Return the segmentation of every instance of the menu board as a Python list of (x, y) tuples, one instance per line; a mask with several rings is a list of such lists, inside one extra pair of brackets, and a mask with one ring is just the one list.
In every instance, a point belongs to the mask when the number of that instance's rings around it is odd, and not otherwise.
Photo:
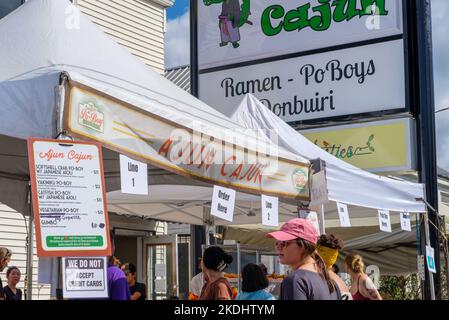
[(105, 256), (111, 254), (109, 234), (109, 229), (101, 148), (100, 144), (74, 141), (60, 140), (28, 139), (28, 148), (32, 193), (33, 207), (36, 229), (36, 235), (38, 256)]

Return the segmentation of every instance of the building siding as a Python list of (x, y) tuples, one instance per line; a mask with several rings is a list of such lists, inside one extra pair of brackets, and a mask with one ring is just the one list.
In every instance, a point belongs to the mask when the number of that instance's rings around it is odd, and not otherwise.
[(153, 68), (158, 72), (164, 74), (164, 37), (165, 11), (164, 7), (159, 4), (150, 1), (138, 0), (77, 0), (76, 3), (82, 12), (86, 15), (95, 23), (107, 34), (111, 36), (115, 41), (127, 49), (133, 54), (138, 57), (145, 63)]
[[(19, 268), (21, 272), (21, 280), (17, 287), (24, 291), (26, 276), (26, 269), (27, 251), (26, 247), (27, 239), (27, 231), (28, 219), (21, 214), (0, 203), (0, 246), (6, 247), (11, 250), (13, 254), (9, 266), (15, 266)], [(35, 241), (33, 241), (34, 245), (33, 258), (33, 277), (32, 300), (46, 300), (50, 299), (50, 291), (51, 289), (49, 285), (42, 285), (37, 283), (38, 265), (38, 260)], [(6, 285), (6, 270), (0, 274), (3, 281), (3, 284)]]

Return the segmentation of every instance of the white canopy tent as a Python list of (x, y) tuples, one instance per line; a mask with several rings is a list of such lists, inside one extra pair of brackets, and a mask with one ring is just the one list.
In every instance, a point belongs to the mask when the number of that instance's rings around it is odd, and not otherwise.
[[(353, 166), (333, 156), (314, 144), (274, 114), (252, 95), (247, 94), (230, 118), (248, 128), (271, 130), (276, 131), (269, 136), (276, 140), (279, 145), (292, 152), (307, 151), (302, 155), (309, 160), (320, 158), (326, 162), (326, 172), (328, 195), (329, 202), (324, 205), (324, 214), (326, 233), (335, 233), (345, 240), (345, 246), (342, 257), (348, 252), (362, 253), (368, 263), (380, 266), (382, 274), (405, 274), (417, 271), (417, 242), (415, 221), (417, 216), (411, 215), (412, 232), (403, 232), (400, 228), (400, 217), (397, 213), (405, 211), (414, 213), (418, 216), (426, 211), (425, 203), (421, 200), (424, 196), (423, 185), (403, 180), (398, 180), (373, 174)], [(267, 249), (273, 246), (272, 241), (264, 238), (268, 230), (259, 225), (234, 226), (226, 228), (224, 239), (239, 241), (244, 244), (258, 244)], [(383, 209), (391, 211), (392, 233), (379, 232), (379, 222), (377, 214), (377, 209)], [(335, 201), (348, 204), (351, 228), (341, 228)]]
[[(254, 187), (233, 182), (229, 177), (217, 179), (221, 166), (212, 164), (207, 175), (205, 167), (189, 171), (188, 165), (171, 163), (159, 153), (157, 148), (168, 136), (154, 137), (152, 144), (137, 127), (157, 131), (154, 126), (166, 121), (165, 129), (178, 128), (206, 135), (237, 148), (247, 147), (246, 152), (253, 152), (251, 144), (262, 140), (251, 132), (243, 132), (244, 128), (176, 86), (153, 70), (106, 35), (67, 0), (31, 0), (0, 21), (0, 105), (2, 116), (0, 124), (0, 201), (25, 214), (29, 213), (27, 201), (29, 180), (26, 143), (23, 139), (30, 137), (53, 138), (66, 129), (73, 137), (100, 142), (109, 149), (104, 149), (105, 174), (108, 191), (120, 190), (118, 151), (149, 163), (150, 184), (159, 185), (208, 186), (212, 183), (224, 185), (256, 194), (268, 189), (278, 182), (265, 180), (254, 182)], [(82, 95), (87, 89), (88, 95), (100, 103), (106, 121), (120, 125), (120, 130), (111, 131), (100, 134), (81, 135), (75, 119), (70, 123), (68, 119), (75, 114), (73, 96)], [(294, 171), (298, 166), (308, 171), (308, 160), (284, 150), (278, 150), (287, 170)], [(290, 193), (291, 203), (296, 203), (295, 194), (307, 201), (308, 187), (298, 193), (293, 185)], [(191, 223), (192, 219), (177, 212), (170, 221)], [(169, 199), (171, 194), (177, 194), (177, 187), (171, 187), (162, 195), (162, 199)], [(130, 212), (136, 215), (146, 215), (151, 209), (143, 212)], [(293, 183), (286, 182), (285, 189)], [(119, 109), (124, 104), (128, 109)]]
[(326, 172), (328, 195), (329, 200), (367, 208), (382, 209), (398, 212), (403, 211), (421, 213), (426, 212), (425, 202), (416, 199), (424, 199), (424, 189), (422, 184), (405, 181), (400, 181), (370, 173), (345, 162), (333, 156), (310, 141), (274, 114), (252, 95), (248, 93), (236, 109), (231, 118), (247, 128), (271, 130), (278, 134), (269, 137), (275, 139), (280, 146), (294, 153), (299, 153), (309, 160), (320, 158), (326, 162)]
[[(308, 178), (309, 162), (301, 157), (283, 150), (251, 132), (245, 132), (244, 128), (179, 88), (150, 68), (110, 38), (67, 0), (30, 0), (0, 21), (0, 146), (0, 201), (25, 215), (30, 215), (28, 157), (25, 139), (30, 137), (55, 138), (61, 133), (77, 138), (100, 142), (103, 146), (104, 169), (107, 191), (120, 190), (119, 152), (150, 164), (148, 172), (150, 184), (159, 186), (153, 190), (167, 190), (160, 194), (164, 206), (179, 205), (179, 186), (209, 186), (215, 184), (229, 186), (255, 194), (265, 191), (283, 194), (294, 204), (300, 199), (308, 201)], [(246, 179), (238, 183), (229, 175), (217, 181), (221, 166), (210, 162), (196, 168), (187, 164), (171, 163), (167, 154), (158, 153), (171, 136), (157, 134), (162, 131), (167, 132), (174, 129), (186, 130), (191, 136), (198, 134), (210, 138), (215, 143), (224, 145), (223, 155), (229, 155), (229, 147), (245, 155), (255, 155), (258, 150), (251, 147), (259, 142), (279, 152), (285, 175), (290, 176), (300, 169), (304, 173), (303, 186), (297, 185), (286, 179), (281, 183), (263, 178), (251, 180), (248, 167)], [(100, 132), (88, 128), (80, 129), (81, 99), (90, 98), (89, 103), (98, 103), (97, 110), (104, 118)], [(202, 220), (194, 219), (184, 211), (171, 209), (170, 221), (202, 224)], [(151, 216), (152, 210), (130, 211), (122, 206), (112, 204), (109, 211), (142, 216)], [(28, 288), (31, 288), (32, 266), (28, 264)], [(32, 250), (28, 250), (28, 261), (32, 261)], [(152, 129), (154, 133), (150, 140), (146, 136)], [(228, 172), (233, 172), (239, 164), (235, 164)], [(261, 168), (253, 167), (252, 174)], [(168, 185), (167, 189), (161, 189), (160, 185)], [(73, 119), (78, 111), (78, 121)], [(239, 191), (239, 197), (246, 197)]]
[[(274, 139), (280, 146), (309, 160), (320, 158), (326, 162), (326, 172), (329, 202), (324, 207), (324, 214), (326, 222), (326, 227), (339, 227), (339, 218), (335, 202), (340, 202), (348, 204), (352, 226), (360, 227), (365, 226), (378, 226), (377, 209), (390, 210), (392, 223), (399, 223), (399, 212), (405, 211), (413, 213), (426, 213), (426, 206), (422, 200), (415, 200), (424, 198), (424, 192), (422, 184), (376, 175), (353, 166), (337, 158), (323, 150), (311, 142), (275, 115), (253, 96), (249, 94), (242, 101), (233, 114), (232, 119), (249, 129), (273, 130), (278, 134), (266, 137)], [(125, 214), (127, 212), (153, 216), (173, 222), (173, 216), (178, 215), (174, 210), (185, 210), (192, 218), (191, 223), (202, 221), (203, 208), (211, 198), (212, 190), (207, 187), (190, 189), (191, 193), (183, 188), (177, 187), (177, 193), (184, 202), (178, 202), (177, 206), (172, 202), (164, 204), (167, 198), (163, 195), (169, 193), (171, 186), (165, 186), (160, 189), (154, 187), (150, 198), (125, 196), (116, 191), (109, 194), (111, 208), (116, 212)], [(247, 212), (260, 213), (260, 201), (257, 197), (241, 194), (237, 205), (238, 209), (235, 216), (234, 225), (260, 224), (260, 214), (252, 215)], [(297, 206), (280, 202), (280, 221), (284, 222), (297, 216)], [(216, 224), (227, 225), (232, 224), (219, 220)]]

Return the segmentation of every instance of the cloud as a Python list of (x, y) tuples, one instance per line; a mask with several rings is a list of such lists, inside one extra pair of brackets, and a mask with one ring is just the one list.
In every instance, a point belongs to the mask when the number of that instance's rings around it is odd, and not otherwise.
[(190, 63), (190, 39), (189, 16), (189, 11), (187, 10), (184, 14), (174, 19), (167, 20), (167, 31), (165, 35), (165, 67), (167, 68), (185, 65)]
[[(435, 101), (435, 108), (438, 110), (449, 106), (449, 43), (446, 36), (449, 34), (449, 24), (446, 18), (449, 14), (449, 1), (445, 0), (432, 0), (432, 24), (433, 42), (434, 64)], [(449, 110), (436, 114), (436, 127), (437, 149), (437, 162), (439, 166), (445, 169), (449, 169), (449, 153), (446, 151), (449, 144), (449, 126), (446, 125), (449, 121)]]

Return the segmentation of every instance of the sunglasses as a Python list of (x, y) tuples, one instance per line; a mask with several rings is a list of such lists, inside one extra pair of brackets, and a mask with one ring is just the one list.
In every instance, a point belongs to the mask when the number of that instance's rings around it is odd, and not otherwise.
[(292, 240), (288, 241), (276, 241), (275, 246), (277, 248), (284, 248), (288, 246), (293, 243), (294, 243), (298, 242), (295, 240)]

